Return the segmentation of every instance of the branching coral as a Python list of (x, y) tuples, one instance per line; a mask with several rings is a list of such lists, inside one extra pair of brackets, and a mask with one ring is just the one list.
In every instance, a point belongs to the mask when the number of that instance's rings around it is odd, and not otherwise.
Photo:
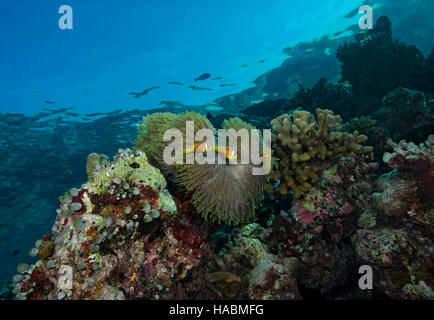
[(357, 131), (361, 134), (367, 135), (368, 137), (367, 144), (372, 146), (374, 150), (375, 155), (380, 159), (385, 150), (386, 150), (387, 146), (386, 142), (390, 136), (389, 130), (384, 126), (384, 122), (378, 121), (369, 116), (362, 116), (360, 117), (356, 117), (351, 119), (344, 124), (345, 130), (349, 132)]
[(349, 155), (353, 153), (367, 153), (372, 152), (372, 147), (364, 147), (360, 143), (366, 141), (367, 137), (355, 131), (351, 134), (343, 131), (342, 120), (339, 116), (335, 116), (332, 111), (328, 110), (317, 109), (317, 122), (311, 113), (304, 111), (295, 111), (291, 114), (285, 114), (275, 119), (271, 122), (274, 133), (272, 137), (273, 145), (278, 161), (278, 170), (272, 175), (276, 182), (280, 179), (280, 183), (275, 191), (283, 195), (287, 194), (290, 188), (293, 192), (295, 198), (298, 198), (312, 187), (311, 183), (318, 179), (317, 171), (321, 166), (321, 161), (333, 158), (339, 155)]
[[(149, 156), (151, 163), (160, 168), (170, 178), (166, 173), (172, 173), (172, 180), (182, 186), (191, 194), (193, 203), (196, 209), (204, 218), (233, 225), (247, 222), (254, 216), (255, 210), (258, 206), (263, 194), (266, 180), (266, 176), (256, 176), (252, 174), (253, 164), (241, 164), (239, 160), (234, 164), (227, 162), (225, 153), (215, 151), (216, 164), (202, 163), (167, 165), (161, 157), (168, 142), (163, 142), (163, 129), (173, 128), (178, 129), (183, 133), (184, 143), (198, 144), (198, 141), (186, 141), (186, 121), (194, 121), (194, 131), (204, 128), (215, 130), (211, 124), (205, 116), (197, 113), (188, 112), (180, 115), (168, 114), (158, 114), (145, 118), (140, 128), (143, 132), (136, 141), (136, 147), (145, 151)], [(238, 118), (232, 118), (223, 122), (223, 129), (233, 129), (237, 131), (242, 128), (249, 130), (254, 128)], [(240, 153), (240, 143), (236, 154)], [(153, 126), (160, 125), (158, 129)]]

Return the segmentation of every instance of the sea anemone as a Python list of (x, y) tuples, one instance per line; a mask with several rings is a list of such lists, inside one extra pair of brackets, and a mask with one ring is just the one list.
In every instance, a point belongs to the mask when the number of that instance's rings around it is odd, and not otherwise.
[(165, 131), (173, 127), (172, 123), (176, 120), (176, 115), (169, 112), (163, 113), (154, 113), (143, 118), (142, 123), (137, 126), (138, 128), (139, 134), (134, 144), (136, 145), (135, 149), (141, 150), (145, 152), (148, 158), (148, 161), (154, 166), (159, 168), (165, 176), (171, 176), (173, 173), (173, 168), (165, 163), (163, 159), (163, 151), (167, 144), (167, 143), (163, 141), (163, 136)]
[[(163, 142), (163, 129), (174, 128), (178, 129), (183, 133), (184, 143), (186, 142), (185, 127), (186, 121), (194, 121), (194, 132), (203, 128), (214, 129), (212, 125), (204, 115), (198, 113), (189, 112), (178, 115), (170, 114), (155, 114), (147, 117), (139, 127), (142, 131), (136, 142), (136, 147), (146, 152), (152, 164), (160, 168), (165, 176), (187, 190), (198, 213), (206, 219), (231, 225), (235, 225), (249, 222), (254, 217), (255, 211), (262, 199), (267, 177), (263, 175), (253, 175), (252, 168), (256, 167), (253, 163), (241, 164), (240, 158), (234, 163), (229, 162), (224, 152), (219, 152), (218, 148), (209, 150), (208, 152), (215, 152), (215, 164), (197, 164), (187, 164), (167, 165), (162, 158), (163, 151), (168, 142)], [(237, 131), (243, 128), (249, 130), (254, 128), (237, 117), (224, 121), (223, 129), (233, 129)], [(237, 148), (237, 155), (241, 147), (239, 142)], [(151, 128), (157, 125), (159, 119), (159, 128)]]

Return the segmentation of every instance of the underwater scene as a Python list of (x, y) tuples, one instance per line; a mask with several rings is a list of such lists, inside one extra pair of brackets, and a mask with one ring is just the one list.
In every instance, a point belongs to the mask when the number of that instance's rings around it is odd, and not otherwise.
[(0, 1), (0, 280), (0, 300), (434, 300), (434, 0), (223, 0), (35, 1)]

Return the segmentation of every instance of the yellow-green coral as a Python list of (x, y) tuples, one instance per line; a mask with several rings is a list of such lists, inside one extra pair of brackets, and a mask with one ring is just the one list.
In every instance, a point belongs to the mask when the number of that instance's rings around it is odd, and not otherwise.
[(167, 184), (164, 177), (159, 170), (149, 164), (146, 154), (140, 151), (132, 152), (127, 151), (124, 155), (115, 157), (114, 161), (93, 172), (92, 175), (92, 179), (87, 184), (88, 189), (93, 192), (99, 194), (106, 192), (115, 179), (127, 179), (132, 182), (138, 184), (148, 185), (156, 189), (164, 188)]
[(361, 135), (356, 131), (351, 134), (344, 132), (341, 117), (328, 110), (316, 109), (317, 119), (310, 113), (306, 111), (295, 111), (291, 114), (285, 114), (271, 121), (273, 129), (272, 141), (276, 157), (279, 158), (278, 163), (278, 170), (273, 173), (273, 177), (275, 181), (280, 180), (280, 184), (275, 191), (283, 195), (287, 194), (292, 189), (294, 197), (298, 198), (312, 187), (311, 183), (318, 179), (317, 171), (321, 168), (321, 160), (330, 159), (340, 155), (349, 155), (353, 153), (366, 153), (372, 151), (372, 147), (366, 147), (359, 144), (367, 140), (367, 136)]

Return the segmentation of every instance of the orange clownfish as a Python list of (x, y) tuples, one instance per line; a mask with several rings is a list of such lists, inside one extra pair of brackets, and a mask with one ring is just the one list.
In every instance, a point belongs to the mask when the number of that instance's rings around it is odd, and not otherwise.
[[(223, 155), (228, 159), (230, 160), (235, 159), (237, 159), (237, 155), (235, 151), (228, 147), (219, 147), (214, 145), (214, 150), (219, 153)], [(207, 152), (212, 148), (206, 143), (199, 143), (201, 144), (196, 144), (188, 148), (183, 149), (184, 153), (187, 153), (199, 151), (203, 152)]]
[(217, 152), (223, 155), (228, 159), (230, 160), (235, 159), (237, 159), (237, 155), (235, 151), (228, 147), (215, 147), (216, 152)]

